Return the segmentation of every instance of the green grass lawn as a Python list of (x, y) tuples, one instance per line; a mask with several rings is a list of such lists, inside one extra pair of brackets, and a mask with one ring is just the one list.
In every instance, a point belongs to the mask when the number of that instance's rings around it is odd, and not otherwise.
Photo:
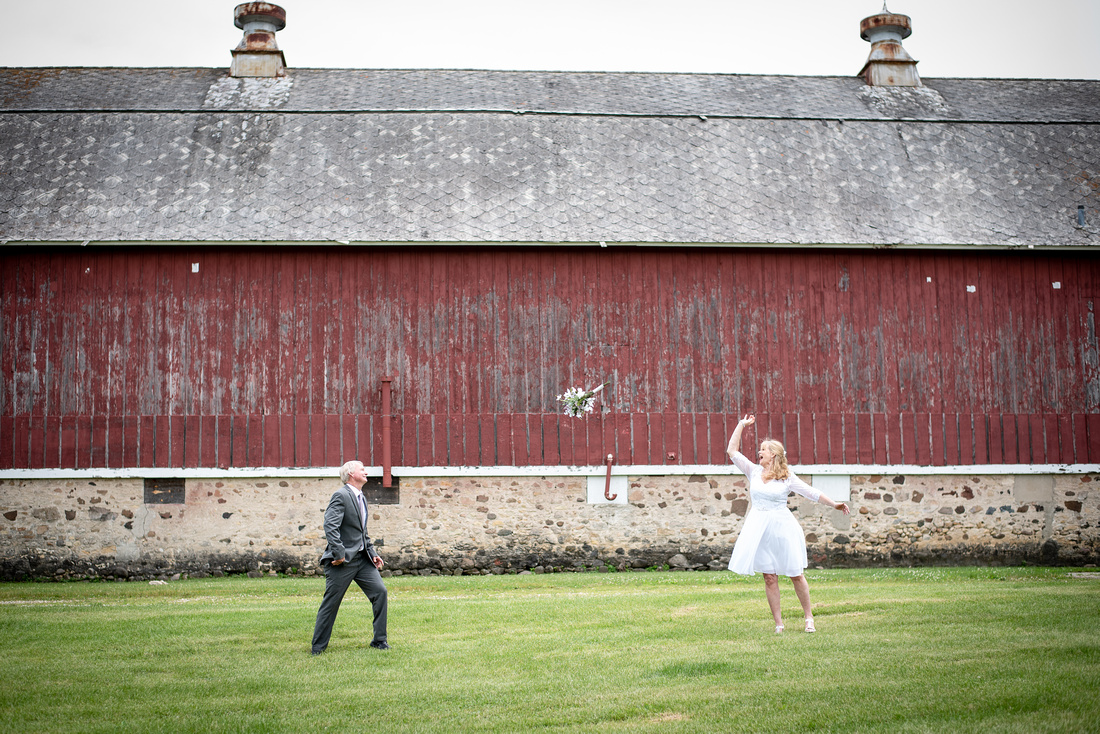
[(789, 583), (782, 585), (787, 633), (775, 635), (760, 580), (723, 573), (629, 573), (390, 578), (390, 652), (372, 650), (369, 603), (354, 586), (344, 603), (329, 649), (322, 657), (309, 656), (309, 642), (324, 580), (299, 578), (185, 580), (162, 586), (134, 583), (0, 584), (0, 630), (4, 639), (0, 669), (0, 732), (447, 731), (580, 731), (1095, 732), (1100, 730), (1100, 578), (1073, 577), (1080, 569), (935, 569), (809, 571), (818, 634), (803, 634), (800, 611)]

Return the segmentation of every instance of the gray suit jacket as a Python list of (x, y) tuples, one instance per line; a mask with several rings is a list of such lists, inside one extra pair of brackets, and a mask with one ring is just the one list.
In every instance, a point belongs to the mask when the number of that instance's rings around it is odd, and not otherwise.
[(359, 504), (351, 487), (345, 484), (332, 495), (324, 516), (324, 528), (327, 541), (327, 547), (321, 559), (322, 565), (337, 560), (351, 561), (361, 552), (365, 541), (365, 549), (371, 558), (376, 558), (377, 554), (369, 537), (366, 532), (366, 518), (360, 516)]

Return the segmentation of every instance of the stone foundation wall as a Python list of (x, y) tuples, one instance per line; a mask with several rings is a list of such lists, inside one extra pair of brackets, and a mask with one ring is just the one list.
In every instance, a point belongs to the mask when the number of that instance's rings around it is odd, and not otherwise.
[[(586, 503), (586, 477), (402, 478), (399, 504), (371, 506), (369, 530), (392, 573), (500, 573), (653, 568), (725, 569), (749, 502), (743, 476), (630, 476), (628, 505)], [(321, 516), (338, 480), (326, 478), (266, 479), (187, 479), (184, 504), (145, 504), (142, 479), (0, 480), (0, 578), (162, 578), (175, 574), (315, 572), (325, 544)], [(851, 476), (850, 517), (794, 495), (789, 503), (806, 534), (812, 565), (833, 566), (1052, 563), (1075, 565), (1096, 564), (1100, 553), (1100, 475), (974, 475)]]

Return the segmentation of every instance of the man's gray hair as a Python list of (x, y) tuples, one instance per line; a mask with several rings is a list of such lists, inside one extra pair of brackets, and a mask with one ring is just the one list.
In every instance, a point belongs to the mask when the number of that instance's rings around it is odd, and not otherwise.
[(364, 466), (359, 460), (350, 460), (342, 465), (340, 469), (340, 478), (343, 483), (347, 483), (351, 473), (355, 468)]

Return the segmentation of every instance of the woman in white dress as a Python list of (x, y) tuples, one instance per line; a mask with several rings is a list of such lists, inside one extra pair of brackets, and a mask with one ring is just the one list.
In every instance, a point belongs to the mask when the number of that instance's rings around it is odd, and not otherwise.
[(808, 557), (803, 531), (787, 506), (787, 497), (793, 491), (809, 499), (849, 514), (850, 510), (845, 503), (837, 503), (801, 480), (788, 468), (784, 447), (776, 440), (763, 440), (758, 453), (759, 464), (754, 463), (739, 451), (741, 435), (745, 427), (756, 422), (753, 414), (740, 420), (729, 441), (727, 452), (732, 461), (748, 477), (751, 506), (735, 545), (729, 565), (730, 570), (743, 575), (762, 573), (765, 581), (766, 596), (778, 633), (784, 630), (780, 604), (779, 575), (789, 576), (804, 613), (806, 632), (816, 632), (811, 609), (808, 584), (804, 575)]

